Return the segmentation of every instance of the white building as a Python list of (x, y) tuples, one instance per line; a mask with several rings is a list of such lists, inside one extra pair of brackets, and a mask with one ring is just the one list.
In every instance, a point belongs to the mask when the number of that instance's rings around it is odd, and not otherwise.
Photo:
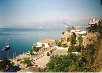
[(88, 23), (90, 28), (91, 26), (95, 25), (99, 25), (98, 24), (100, 20), (101, 19), (96, 20), (98, 19), (93, 19)]
[(79, 28), (75, 28), (75, 27), (69, 32), (80, 32), (80, 29)]
[(37, 46), (35, 47), (42, 47), (44, 44), (44, 48), (46, 48), (51, 47), (54, 43), (55, 45), (55, 40), (45, 39), (47, 40), (42, 40), (37, 42)]

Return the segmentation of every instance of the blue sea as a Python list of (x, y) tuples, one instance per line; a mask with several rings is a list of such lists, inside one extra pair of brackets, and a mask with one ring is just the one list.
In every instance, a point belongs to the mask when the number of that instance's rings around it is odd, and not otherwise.
[(49, 39), (54, 39), (59, 40), (61, 36), (61, 34), (64, 30), (65, 32), (67, 28), (0, 28), (0, 59), (4, 59), (3, 58), (7, 57), (7, 52), (2, 50), (5, 46), (7, 41), (8, 42), (9, 42), (11, 48), (10, 48), (9, 52), (8, 57), (11, 58), (13, 57), (13, 53), (17, 52), (16, 53), (16, 55), (17, 55), (21, 54), (30, 50), (33, 44), (40, 40)]

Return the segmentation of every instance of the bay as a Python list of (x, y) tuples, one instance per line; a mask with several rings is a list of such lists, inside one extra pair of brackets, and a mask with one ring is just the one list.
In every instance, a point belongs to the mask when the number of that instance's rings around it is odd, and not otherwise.
[(51, 39), (55, 39), (53, 40), (57, 39), (55, 40), (60, 40), (61, 34), (63, 31), (66, 31), (66, 28), (0, 28), (0, 59), (2, 59), (6, 57), (7, 57), (7, 52), (2, 50), (6, 44), (6, 42), (9, 42), (10, 46), (9, 54), (9, 58), (12, 58), (13, 57), (13, 53), (15, 53), (16, 51), (16, 55), (17, 55), (21, 54), (30, 50), (33, 44), (40, 40)]

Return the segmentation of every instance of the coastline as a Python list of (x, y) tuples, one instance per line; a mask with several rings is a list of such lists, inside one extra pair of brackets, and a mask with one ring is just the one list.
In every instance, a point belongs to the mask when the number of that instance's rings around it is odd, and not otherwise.
[[(48, 29), (50, 28), (45, 28), (38, 30), (40, 29), (34, 28), (29, 29), (31, 28), (23, 28), (25, 29), (21, 28), (9, 28), (11, 29), (7, 28), (3, 28), (1, 29), (0, 29), (2, 32), (2, 34), (0, 34), (1, 38), (0, 36), (0, 44), (1, 42), (0, 46), (1, 50), (0, 50), (0, 59), (1, 59), (5, 58), (7, 53), (4, 51), (2, 51), (3, 47), (4, 49), (5, 43), (5, 42), (9, 42), (9, 43), (11, 47), (11, 49), (9, 51), (9, 57), (12, 58), (13, 58), (13, 53), (17, 52), (16, 53), (16, 55), (23, 54), (21, 53), (29, 51), (32, 47), (31, 46), (35, 43), (40, 40), (47, 39), (55, 39), (59, 40), (60, 38), (61, 32), (67, 30), (64, 28), (58, 28), (60, 29), (52, 28)], [(54, 36), (55, 34), (56, 36)], [(57, 35), (56, 34), (57, 32)], [(7, 40), (8, 39), (10, 40)]]

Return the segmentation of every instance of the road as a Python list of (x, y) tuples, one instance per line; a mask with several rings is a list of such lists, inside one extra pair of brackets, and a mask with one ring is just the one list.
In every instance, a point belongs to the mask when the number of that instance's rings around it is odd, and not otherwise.
[[(32, 56), (33, 61), (32, 59), (34, 65), (38, 65), (36, 66), (44, 68), (46, 67), (46, 63), (47, 65), (50, 60), (50, 56), (45, 55), (45, 52), (51, 51), (49, 50), (56, 48), (55, 47), (54, 45), (53, 47), (51, 47), (43, 51), (44, 52), (39, 52), (39, 54), (35, 56)], [(67, 54), (68, 48), (58, 47), (56, 47), (57, 49), (52, 51), (53, 52), (49, 55), (63, 55)]]
[(32, 58), (30, 59), (36, 59), (40, 57), (44, 56), (44, 53), (49, 51), (56, 46), (51, 46), (53, 47), (50, 47), (41, 52), (38, 52), (38, 54), (30, 57)]

